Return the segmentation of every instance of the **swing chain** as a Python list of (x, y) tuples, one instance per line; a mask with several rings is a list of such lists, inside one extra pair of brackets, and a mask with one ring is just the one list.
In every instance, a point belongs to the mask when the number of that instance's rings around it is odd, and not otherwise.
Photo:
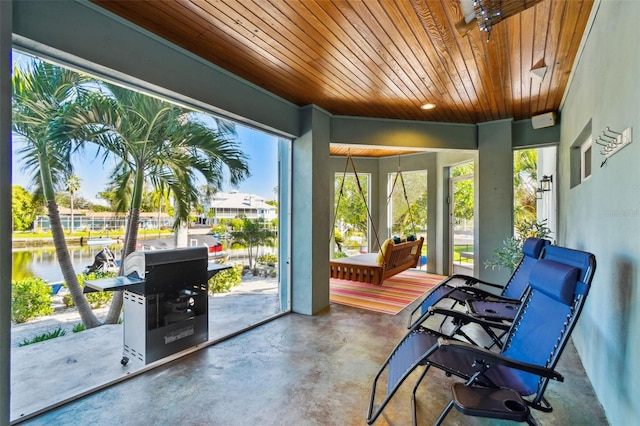
[(356, 181), (359, 192), (362, 197), (367, 213), (368, 218), (375, 237), (378, 248), (380, 249), (381, 247), (378, 234), (371, 215), (365, 195), (360, 182), (359, 176), (356, 170), (355, 164), (351, 155), (348, 153), (342, 180), (340, 188), (340, 192), (336, 204), (334, 215), (334, 220), (333, 225), (330, 232), (329, 242), (331, 242), (331, 238), (333, 237), (339, 204), (343, 194), (344, 183), (346, 179), (347, 170), (350, 163), (352, 168)]

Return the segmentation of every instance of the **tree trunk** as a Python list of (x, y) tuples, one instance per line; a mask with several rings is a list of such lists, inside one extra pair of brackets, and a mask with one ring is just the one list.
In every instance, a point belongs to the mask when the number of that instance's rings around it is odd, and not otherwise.
[(66, 242), (60, 217), (57, 204), (54, 199), (47, 202), (47, 204), (54, 244), (56, 248), (56, 254), (65, 282), (83, 323), (86, 328), (93, 328), (102, 324), (93, 312), (83, 293), (82, 289), (79, 284), (76, 273), (74, 269)]
[[(121, 257), (121, 263), (119, 275), (124, 274), (124, 262), (129, 254), (133, 253), (136, 249), (139, 226), (140, 208), (142, 200), (142, 196), (144, 181), (144, 163), (138, 164), (132, 197), (130, 213), (126, 228), (125, 241)], [(115, 292), (105, 323), (114, 324), (118, 322), (122, 310), (123, 300), (123, 291)]]
[(189, 245), (188, 226), (182, 222), (174, 231), (174, 242), (176, 248), (184, 247), (188, 247)]
[(251, 243), (249, 241), (248, 246), (248, 253), (249, 269), (252, 270), (253, 270), (253, 247)]
[(73, 234), (74, 232), (74, 196), (73, 192), (71, 192), (70, 199), (70, 234)]
[[(126, 228), (125, 240), (121, 258), (121, 263), (119, 275), (123, 275), (123, 269), (124, 261), (129, 254), (135, 252), (139, 226), (140, 208), (132, 209)], [(117, 324), (119, 320), (123, 304), (123, 291), (116, 291), (113, 296), (108, 314), (105, 320), (105, 324)]]

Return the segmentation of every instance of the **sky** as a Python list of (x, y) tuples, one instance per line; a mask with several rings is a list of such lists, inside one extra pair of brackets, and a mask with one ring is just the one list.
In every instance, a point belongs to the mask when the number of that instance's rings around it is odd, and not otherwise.
[[(236, 140), (247, 157), (251, 176), (243, 182), (236, 188), (231, 187), (227, 180), (222, 190), (226, 192), (236, 189), (241, 192), (256, 194), (263, 197), (267, 200), (274, 200), (278, 198), (273, 189), (277, 186), (278, 162), (278, 137), (243, 126), (236, 123), (237, 136)], [(105, 191), (110, 172), (115, 164), (115, 160), (108, 160), (103, 164), (101, 157), (96, 158), (96, 148), (89, 143), (82, 156), (77, 157), (74, 162), (74, 172), (81, 180), (77, 195), (82, 197), (93, 203), (105, 203), (97, 198), (97, 193)], [(23, 187), (28, 190), (33, 190), (30, 186), (31, 176), (25, 174), (21, 168), (20, 157), (16, 152), (25, 143), (20, 141), (20, 138), (14, 135), (13, 140), (13, 162), (12, 183)], [(25, 56), (15, 52), (14, 58), (20, 63), (26, 63)]]
[[(278, 185), (277, 179), (278, 159), (277, 155), (278, 141), (277, 137), (242, 126), (237, 125), (237, 142), (247, 157), (251, 176), (240, 184), (238, 188), (232, 188), (226, 180), (223, 191), (227, 192), (236, 189), (241, 192), (256, 194), (263, 197), (267, 200), (274, 200), (278, 198), (273, 189)], [(81, 180), (77, 195), (95, 203), (105, 203), (96, 197), (97, 193), (105, 190), (110, 172), (115, 164), (112, 159), (103, 164), (101, 157), (95, 158), (96, 150), (89, 143), (82, 156), (77, 158), (74, 162), (74, 172)], [(29, 190), (30, 177), (21, 170), (19, 157), (15, 151), (24, 145), (14, 135), (13, 150), (13, 184), (22, 186)]]

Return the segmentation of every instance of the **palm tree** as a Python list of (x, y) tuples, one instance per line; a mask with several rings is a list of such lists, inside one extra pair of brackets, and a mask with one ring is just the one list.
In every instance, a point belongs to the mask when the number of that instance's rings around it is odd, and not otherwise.
[(26, 145), (17, 152), (22, 156), (24, 170), (32, 174), (32, 184), (36, 189), (36, 194), (44, 199), (47, 207), (58, 261), (71, 296), (85, 326), (91, 328), (101, 324), (91, 309), (84, 296), (76, 276), (66, 242), (55, 196), (55, 190), (64, 184), (65, 177), (71, 174), (71, 156), (75, 149), (74, 144), (70, 139), (63, 137), (59, 129), (66, 126), (67, 121), (80, 114), (78, 98), (82, 93), (82, 84), (88, 82), (91, 78), (44, 62), (35, 61), (23, 70), (15, 66), (13, 78), (13, 97), (12, 101), (13, 121), (13, 131), (23, 139)]
[[(97, 143), (104, 160), (111, 156), (116, 158), (117, 163), (109, 178), (118, 195), (120, 212), (128, 209), (129, 214), (122, 259), (135, 250), (139, 226), (140, 208), (145, 180), (149, 181), (155, 190), (172, 195), (175, 201), (175, 229), (187, 222), (191, 208), (197, 204), (199, 194), (197, 186), (199, 179), (204, 179), (208, 187), (221, 190), (226, 172), (232, 185), (236, 185), (250, 175), (246, 158), (233, 139), (235, 128), (232, 123), (215, 119), (215, 126), (208, 126), (203, 122), (197, 120), (193, 111), (141, 93), (106, 83), (107, 92), (93, 96), (85, 116), (75, 123), (83, 130), (75, 136)], [(122, 293), (115, 293), (106, 322), (113, 323), (118, 319), (122, 304)]]
[(68, 177), (66, 181), (67, 190), (70, 196), (70, 233), (72, 234), (74, 231), (74, 198), (75, 194), (78, 190), (80, 188), (81, 180), (77, 175), (71, 173)]
[(157, 189), (151, 192), (152, 204), (157, 207), (157, 213), (158, 235), (160, 236), (161, 227), (160, 222), (161, 224), (161, 218), (163, 205), (165, 206), (169, 206), (169, 196), (168, 192)]
[(530, 221), (535, 221), (536, 217), (536, 201), (537, 179), (537, 149), (523, 149), (515, 152), (514, 159), (514, 223)]

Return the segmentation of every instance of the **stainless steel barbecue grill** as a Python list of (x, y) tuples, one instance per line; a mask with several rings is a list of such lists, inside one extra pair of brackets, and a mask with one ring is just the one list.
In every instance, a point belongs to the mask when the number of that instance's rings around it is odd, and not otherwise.
[(207, 249), (203, 246), (133, 253), (124, 260), (123, 267), (124, 276), (95, 280), (87, 280), (85, 289), (89, 291), (124, 291), (124, 345), (121, 363), (125, 366), (131, 359), (147, 364), (208, 341), (208, 295), (207, 282), (215, 273), (231, 267), (225, 265), (209, 264)]

